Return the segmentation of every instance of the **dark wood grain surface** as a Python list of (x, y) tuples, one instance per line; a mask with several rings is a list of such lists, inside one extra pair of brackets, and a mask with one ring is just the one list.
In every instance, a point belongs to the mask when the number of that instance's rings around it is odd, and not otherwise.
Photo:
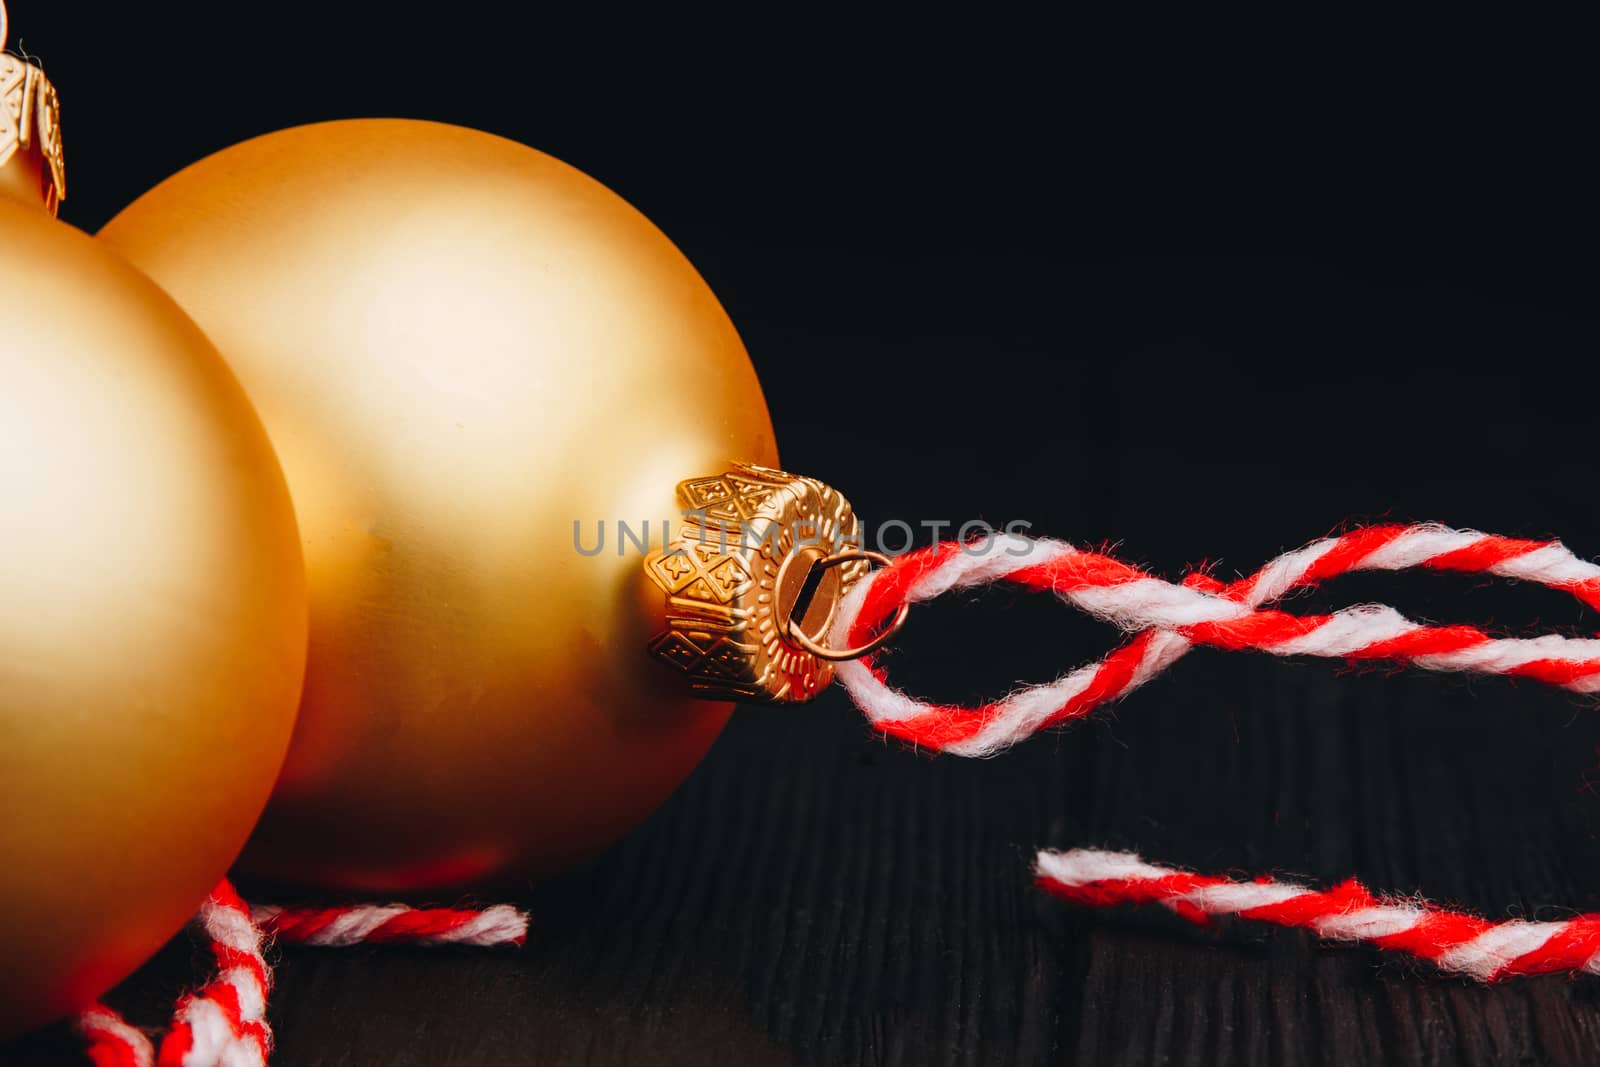
[[(874, 740), (837, 696), (805, 711), (743, 710), (695, 778), (645, 829), (583, 874), (529, 896), (537, 930), (524, 951), (281, 950), (273, 1009), (281, 1064), (801, 1064), (1592, 1063), (1600, 1031), (1600, 988), (1593, 979), (1540, 978), (1485, 988), (1366, 950), (1320, 946), (1303, 936), (1226, 923), (1206, 932), (1150, 910), (1080, 913), (1031, 889), (1027, 862), (1033, 845), (1114, 844), (1205, 869), (1282, 870), (1325, 881), (1357, 873), (1374, 885), (1458, 902), (1492, 914), (1557, 915), (1559, 907), (1600, 907), (1593, 830), (1600, 803), (1585, 784), (1597, 774), (1593, 729), (1577, 725), (1564, 698), (1519, 687), (1426, 678), (1343, 677), (1323, 666), (1229, 658), (1200, 652), (1112, 714), (989, 761), (934, 759)], [(150, 1022), (198, 964), (199, 951), (182, 943), (119, 992), (114, 1002)]]
[[(868, 522), (985, 519), (1117, 550), (1169, 577), (1207, 559), (1224, 578), (1355, 518), (1433, 519), (1518, 536), (1563, 536), (1580, 556), (1600, 557), (1595, 404), (1600, 348), (1587, 143), (1591, 37), (1552, 4), (1487, 17), (1414, 5), (1076, 4), (1050, 15), (968, 9), (947, 17), (825, 3), (773, 14), (742, 4), (656, 4), (648, 15), (497, 0), (283, 3), (266, 16), (193, 0), (159, 5), (13, 0), (12, 23), (67, 97), (75, 175), (66, 217), (92, 230), (149, 184), (200, 154), (273, 127), (356, 114), (407, 114), (483, 127), (549, 150), (614, 186), (677, 240), (724, 300), (765, 381), (786, 465), (840, 486)], [(1600, 909), (1600, 723), (1591, 704), (1533, 686), (1199, 651), (1121, 705), (988, 761), (935, 758), (874, 737), (838, 692), (805, 710), (742, 709), (692, 780), (648, 824), (581, 873), (519, 894), (537, 922), (523, 951), (277, 950), (278, 1066), (512, 1064), (1588, 1064), (1600, 1057), (1600, 978), (1541, 978), (1485, 988), (1372, 952), (1230, 922), (1200, 930), (1155, 909), (1085, 913), (1034, 891), (1028, 865), (1036, 847), (1112, 846), (1203, 869), (1364, 881), (1505, 917)], [(919, 610), (890, 661), (896, 680), (927, 696), (971, 700), (1052, 676), (1107, 650), (1113, 636), (1060, 606), (1011, 592)], [(1552, 594), (1442, 576), (1349, 577), (1293, 604), (1297, 611), (1381, 599), (1418, 618), (1592, 634), (1597, 624)], [(182, 937), (110, 999), (151, 1026), (206, 960)], [(72, 1040), (57, 1030), (0, 1051), (0, 1061), (73, 1063)], [(140, 121), (150, 100), (183, 100), (182, 121)]]

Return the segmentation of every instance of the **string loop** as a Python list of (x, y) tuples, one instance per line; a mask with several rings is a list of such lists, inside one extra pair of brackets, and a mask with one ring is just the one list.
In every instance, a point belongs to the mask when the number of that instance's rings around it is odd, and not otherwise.
[(1004, 581), (1047, 592), (1133, 636), (1106, 658), (979, 708), (951, 707), (919, 701), (893, 688), (872, 657), (838, 665), (836, 675), (877, 728), (916, 745), (967, 756), (990, 756), (1045, 728), (1082, 716), (1101, 704), (1119, 699), (1158, 675), (1197, 644), (1285, 656), (1308, 655), (1358, 661), (1388, 660), (1426, 669), (1526, 677), (1581, 693), (1600, 693), (1600, 641), (1552, 634), (1529, 638), (1500, 638), (1470, 626), (1428, 626), (1411, 621), (1390, 607), (1368, 603), (1321, 615), (1297, 616), (1269, 606), (1291, 592), (1354, 571), (1424, 569), (1485, 574), (1536, 582), (1600, 609), (1600, 566), (1577, 558), (1558, 541), (1519, 540), (1431, 524), (1373, 526), (1318, 541), (1280, 556), (1250, 576), (1228, 584), (1196, 572), (1173, 584), (1110, 556), (1057, 541), (1003, 533), (969, 543), (947, 542), (902, 557), (866, 577), (841, 601), (829, 638), (836, 647), (857, 644), (903, 607), (953, 591)]

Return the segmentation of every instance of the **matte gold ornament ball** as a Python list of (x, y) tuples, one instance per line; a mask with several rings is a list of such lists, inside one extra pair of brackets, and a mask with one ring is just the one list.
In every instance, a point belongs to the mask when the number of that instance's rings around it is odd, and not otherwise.
[(133, 970), (181, 928), (237, 855), (269, 795), (291, 736), (303, 669), (307, 618), (302, 558), (289, 495), (265, 432), (239, 385), (201, 331), (153, 282), (90, 237), (54, 220), (50, 163), (38, 149), (55, 149), (53, 119), (15, 73), (21, 61), (0, 55), (0, 681), (0, 1040), (81, 1007)]
[[(312, 602), (308, 679), (290, 757), (245, 865), (281, 878), (373, 890), (493, 883), (550, 873), (596, 852), (643, 818), (684, 779), (722, 727), (731, 706), (689, 700), (683, 681), (644, 652), (661, 625), (662, 595), (645, 580), (637, 547), (618, 548), (616, 522), (650, 522), (659, 548), (661, 519), (677, 518), (676, 483), (742, 461), (776, 466), (775, 442), (761, 391), (738, 335), (706, 284), (666, 236), (610, 190), (550, 156), (492, 135), (444, 125), (384, 119), (293, 128), (226, 149), (162, 183), (105, 227), (100, 240), (147, 271), (191, 313), (224, 353), (260, 411), (283, 463), (300, 520)], [(575, 548), (574, 523), (590, 550), (604, 521), (605, 550), (588, 557)]]

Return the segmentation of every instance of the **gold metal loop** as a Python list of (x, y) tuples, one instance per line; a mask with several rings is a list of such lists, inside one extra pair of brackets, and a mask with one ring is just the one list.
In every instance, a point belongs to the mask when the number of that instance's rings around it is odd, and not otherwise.
[(8, 39), (8, 15), (6, 7), (5, 0), (0, 0), (0, 52), (4, 52)]
[[(870, 641), (856, 648), (841, 650), (829, 649), (805, 634), (797, 617), (791, 616), (787, 630), (788, 639), (817, 658), (831, 662), (842, 662), (861, 658), (877, 650), (899, 633), (910, 611), (909, 603), (902, 603), (885, 629)], [(817, 562), (812, 570), (821, 571), (849, 563), (868, 562), (883, 566), (890, 566), (891, 560), (882, 553), (857, 549), (835, 553)]]

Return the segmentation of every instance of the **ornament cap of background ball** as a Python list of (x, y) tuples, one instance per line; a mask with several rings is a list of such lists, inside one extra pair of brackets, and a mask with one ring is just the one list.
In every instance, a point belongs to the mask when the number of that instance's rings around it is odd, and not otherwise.
[(8, 26), (4, 3), (0, 0), (0, 193), (31, 203), (37, 199), (52, 216), (66, 195), (65, 169), (59, 118), (60, 108), (58, 95), (41, 68), (25, 59), (5, 53)]
[(659, 228), (603, 184), (542, 152), (485, 132), (406, 120), (351, 120), (287, 129), (230, 147), (172, 176), (124, 210), (99, 237), (151, 275), (197, 319), (243, 381), (281, 455), (300, 520), (311, 592), (310, 664), (295, 740), (273, 801), (242, 861), (246, 869), (282, 880), (378, 892), (505, 884), (560, 871), (604, 848), (653, 811), (695, 766), (724, 725), (732, 704), (699, 700), (647, 651), (663, 598), (639, 565), (648, 550), (623, 538), (621, 524), (652, 539), (680, 512), (672, 489), (682, 479), (738, 463), (779, 464), (765, 399), (740, 337), (706, 282)]
[(234, 861), (268, 800), (292, 734), (306, 651), (305, 575), (293, 510), (270, 440), (243, 391), (202, 331), (147, 277), (85, 234), (51, 217), (62, 188), (55, 97), (35, 65), (0, 57), (0, 378), (0, 1040), (86, 1006), (145, 961), (178, 931)]

